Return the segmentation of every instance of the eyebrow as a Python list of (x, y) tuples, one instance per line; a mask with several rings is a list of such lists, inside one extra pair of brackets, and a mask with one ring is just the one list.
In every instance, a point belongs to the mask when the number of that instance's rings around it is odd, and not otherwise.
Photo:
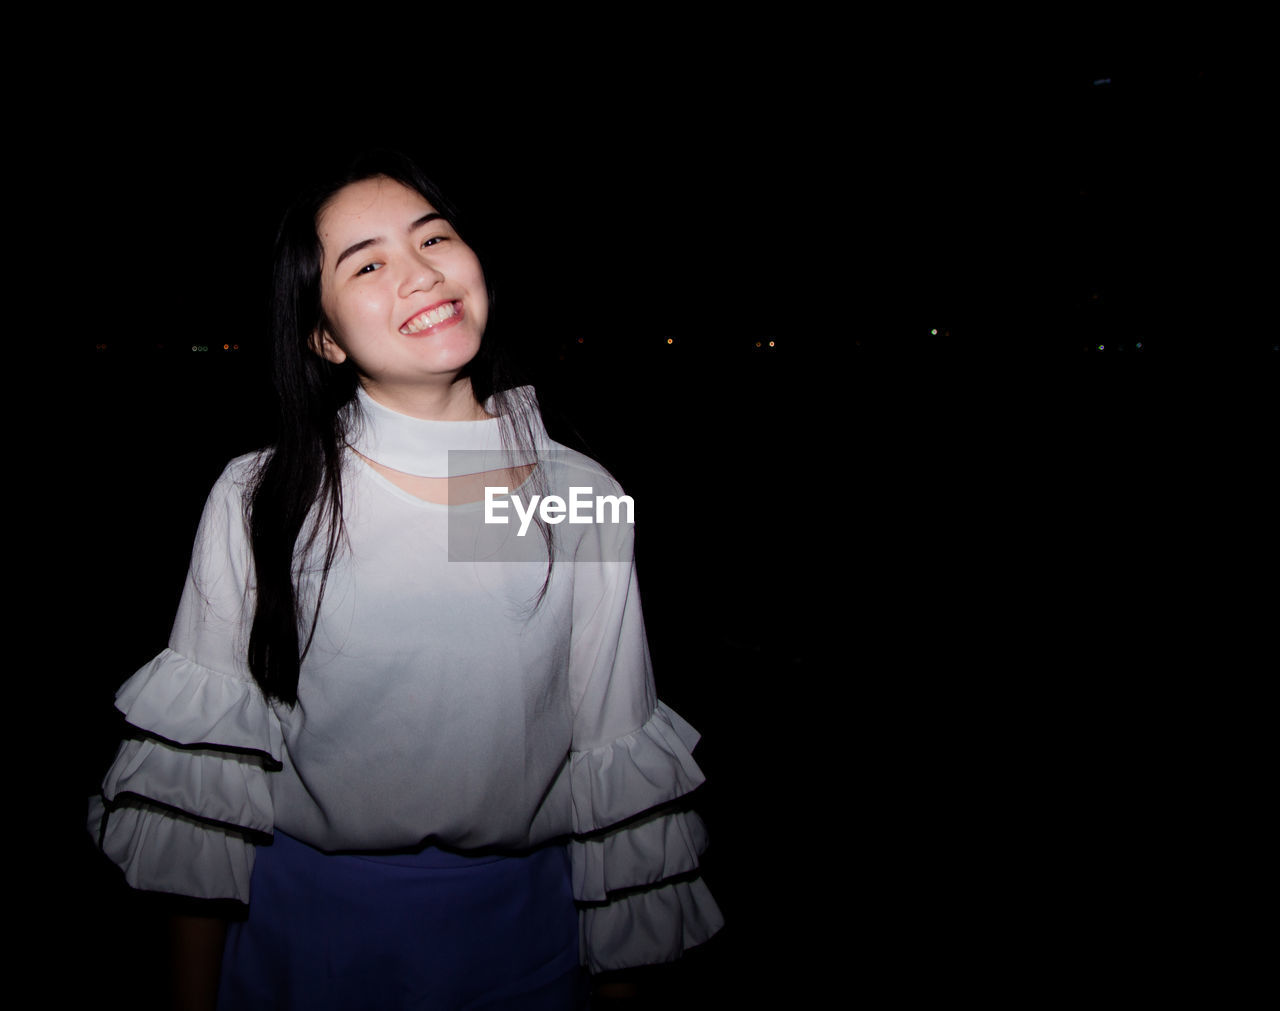
[[(348, 257), (368, 247), (384, 241), (379, 237), (362, 240), (350, 246), (339, 255), (334, 265), (335, 272), (342, 262)], [(415, 230), (425, 224), (437, 219), (443, 219), (443, 214), (433, 211), (424, 215), (410, 224), (406, 230), (406, 234), (410, 234)]]

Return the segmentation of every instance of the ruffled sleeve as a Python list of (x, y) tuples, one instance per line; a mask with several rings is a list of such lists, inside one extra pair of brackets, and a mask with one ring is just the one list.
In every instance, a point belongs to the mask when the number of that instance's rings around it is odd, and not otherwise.
[(574, 744), (567, 769), (574, 836), (570, 844), (574, 893), (580, 909), (581, 961), (593, 972), (672, 961), (687, 949), (708, 940), (723, 924), (721, 913), (699, 873), (699, 858), (708, 843), (705, 827), (697, 815), (674, 805), (705, 780), (691, 753), (700, 736), (684, 719), (656, 698), (641, 611), (628, 527), (611, 550), (618, 561), (580, 563), (576, 566), (570, 684), (575, 708)]
[(103, 782), (101, 796), (91, 799), (89, 825), (103, 852), (122, 869), (132, 887), (206, 898), (229, 898), (248, 902), (255, 841), (273, 831), (273, 811), (267, 777), (281, 765), (283, 735), (278, 721), (244, 664), (245, 615), (251, 614), (249, 554), (240, 494), (243, 460), (230, 465), (213, 489), (201, 518), (193, 558), (169, 646), (128, 680), (117, 693), (116, 705), (134, 732), (121, 746)]

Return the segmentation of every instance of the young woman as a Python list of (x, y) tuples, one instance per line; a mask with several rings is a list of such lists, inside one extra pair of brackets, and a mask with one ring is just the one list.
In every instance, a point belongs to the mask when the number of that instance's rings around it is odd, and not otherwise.
[(696, 872), (705, 834), (696, 816), (672, 804), (703, 780), (690, 754), (698, 734), (654, 696), (622, 491), (596, 463), (549, 440), (530, 389), (510, 387), (485, 331), (491, 303), (484, 273), (439, 191), (405, 158), (386, 154), (365, 158), (343, 177), (302, 197), (287, 214), (276, 245), (274, 367), (281, 404), (281, 435), (273, 449), (231, 462), (209, 496), (169, 647), (121, 687), (116, 704), (137, 733), (122, 745), (91, 816), (101, 846), (135, 888), (249, 904), (243, 922), (181, 921), (182, 976), (225, 1008), (566, 1008), (579, 1006), (582, 973), (670, 960), (718, 930), (721, 916)]

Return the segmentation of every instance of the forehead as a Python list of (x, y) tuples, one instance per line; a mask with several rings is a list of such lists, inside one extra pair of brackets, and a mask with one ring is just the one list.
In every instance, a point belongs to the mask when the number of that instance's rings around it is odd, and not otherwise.
[(376, 177), (349, 184), (338, 191), (321, 209), (317, 217), (317, 231), (323, 245), (344, 240), (357, 241), (382, 235), (388, 230), (402, 231), (419, 218), (435, 209), (420, 193), (394, 180), (384, 177)]

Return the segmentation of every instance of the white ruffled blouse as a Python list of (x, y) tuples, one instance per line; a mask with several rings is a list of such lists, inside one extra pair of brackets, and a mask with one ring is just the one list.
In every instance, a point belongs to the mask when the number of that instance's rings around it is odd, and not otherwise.
[[(466, 850), (492, 847), (517, 850), (565, 837), (569, 842), (583, 962), (594, 971), (668, 961), (717, 932), (723, 918), (696, 869), (707, 838), (696, 814), (669, 806), (704, 780), (691, 754), (699, 735), (655, 696), (635, 574), (630, 525), (606, 522), (552, 524), (556, 558), (544, 598), (533, 606), (547, 573), (545, 548), (535, 526), (520, 537), (518, 513), (508, 506), (506, 527), (484, 522), (484, 503), (444, 506), (405, 493), (348, 451), (344, 475), (346, 542), (327, 579), (316, 634), (302, 667), (296, 708), (267, 702), (246, 666), (246, 646), (254, 607), (252, 560), (242, 500), (257, 456), (230, 463), (208, 497), (169, 647), (121, 686), (115, 703), (141, 735), (124, 743), (91, 807), (91, 828), (134, 888), (248, 902), (255, 847), (277, 828), (324, 851), (404, 849), (426, 841)], [(426, 422), (389, 411), (360, 394), (362, 424), (353, 445), (364, 455), (398, 470), (435, 476), (490, 470), (499, 422)], [(623, 493), (596, 463), (547, 439), (530, 391), (521, 391), (547, 489), (569, 500), (571, 487), (590, 489), (590, 497)], [(303, 600), (314, 602), (319, 572), (304, 565)], [(444, 450), (464, 449), (443, 472)]]

